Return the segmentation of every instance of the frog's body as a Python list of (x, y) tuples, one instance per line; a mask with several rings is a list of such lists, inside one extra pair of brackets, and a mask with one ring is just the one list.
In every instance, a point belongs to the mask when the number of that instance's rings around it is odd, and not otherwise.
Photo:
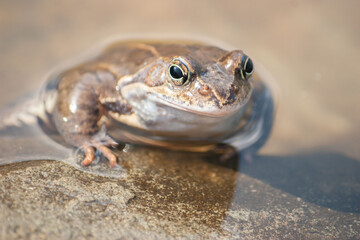
[(266, 105), (271, 116), (268, 120), (272, 121), (272, 104), (265, 104), (269, 91), (262, 81), (252, 75), (252, 61), (241, 51), (237, 50), (229, 52), (219, 48), (198, 43), (152, 42), (128, 42), (115, 43), (107, 48), (95, 58), (58, 75), (47, 84), (57, 89), (57, 95), (53, 108), (50, 113), (58, 131), (69, 144), (81, 148), (86, 154), (83, 165), (89, 164), (93, 161), (95, 148), (101, 152), (109, 159), (112, 166), (116, 165), (116, 158), (107, 147), (117, 142), (147, 144), (181, 149), (201, 150), (208, 149), (216, 143), (227, 142), (241, 143), (237, 148), (241, 149), (259, 141), (256, 131), (261, 131), (265, 121), (258, 116), (264, 110)]

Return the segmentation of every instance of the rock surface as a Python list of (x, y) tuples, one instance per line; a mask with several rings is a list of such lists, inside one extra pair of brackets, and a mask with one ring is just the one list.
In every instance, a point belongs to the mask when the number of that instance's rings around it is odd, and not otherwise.
[[(127, 176), (122, 178), (103, 177), (77, 170), (66, 164), (54, 161), (36, 161), (19, 163), (0, 167), (0, 220), (2, 224), (0, 228), (0, 239), (132, 239), (136, 238), (157, 239), (185, 238), (190, 239), (204, 238), (218, 239), (356, 239), (360, 234), (360, 214), (340, 212), (306, 202), (300, 198), (275, 188), (246, 174), (240, 173), (232, 168), (237, 167), (220, 165), (213, 156), (166, 151), (136, 147), (131, 147), (127, 152), (118, 153), (124, 160), (121, 165)], [(254, 164), (244, 163), (245, 168), (251, 169)]]

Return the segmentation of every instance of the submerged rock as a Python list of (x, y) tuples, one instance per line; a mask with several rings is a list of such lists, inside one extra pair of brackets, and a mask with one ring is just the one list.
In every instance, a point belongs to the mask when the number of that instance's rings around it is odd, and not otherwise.
[[(36, 161), (19, 163), (0, 167), (0, 220), (2, 224), (0, 228), (0, 239), (30, 238), (73, 239), (132, 239), (136, 238), (159, 239), (184, 238), (234, 239), (289, 238), (306, 239), (313, 238), (336, 239), (355, 239), (360, 233), (360, 214), (339, 212), (306, 202), (299, 198), (236, 170), (239, 164), (236, 160), (225, 165), (219, 163), (214, 156), (166, 151), (155, 149), (132, 147), (125, 152), (125, 158), (121, 164), (127, 175), (120, 178), (105, 177), (83, 172), (61, 162), (49, 161)], [(251, 168), (252, 164), (247, 164), (245, 168)]]

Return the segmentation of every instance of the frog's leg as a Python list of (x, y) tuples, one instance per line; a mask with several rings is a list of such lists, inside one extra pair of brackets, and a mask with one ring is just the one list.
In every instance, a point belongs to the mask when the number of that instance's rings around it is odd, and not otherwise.
[(80, 148), (85, 153), (85, 157), (81, 165), (89, 165), (95, 160), (95, 149), (101, 152), (109, 160), (112, 167), (116, 165), (116, 157), (108, 147), (113, 146), (117, 144), (111, 137), (107, 135), (106, 128), (99, 126), (99, 121), (102, 116), (106, 115), (108, 106), (108, 100), (104, 102), (104, 99), (111, 99), (116, 106), (119, 114), (124, 114), (129, 111), (131, 111), (131, 107), (124, 107), (120, 100), (116, 91), (116, 78), (112, 73), (102, 70), (85, 71), (73, 70), (63, 75), (58, 87), (58, 96), (54, 113), (55, 125), (59, 132), (64, 138), (66, 142)]

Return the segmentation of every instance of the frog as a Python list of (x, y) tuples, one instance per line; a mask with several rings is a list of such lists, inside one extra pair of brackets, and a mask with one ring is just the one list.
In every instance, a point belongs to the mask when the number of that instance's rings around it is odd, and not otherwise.
[(272, 121), (273, 112), (271, 92), (265, 81), (256, 75), (253, 61), (241, 50), (226, 50), (210, 44), (194, 41), (128, 40), (113, 43), (104, 48), (98, 55), (52, 76), (44, 88), (55, 90), (56, 94), (51, 107), (47, 114), (57, 131), (66, 143), (82, 151), (84, 155), (80, 165), (87, 166), (93, 163), (99, 153), (108, 160), (111, 167), (115, 167), (119, 159), (111, 149), (120, 144), (132, 144), (147, 145), (185, 151), (210, 151), (220, 144), (230, 145), (237, 151), (246, 150), (257, 151), (267, 139)]

